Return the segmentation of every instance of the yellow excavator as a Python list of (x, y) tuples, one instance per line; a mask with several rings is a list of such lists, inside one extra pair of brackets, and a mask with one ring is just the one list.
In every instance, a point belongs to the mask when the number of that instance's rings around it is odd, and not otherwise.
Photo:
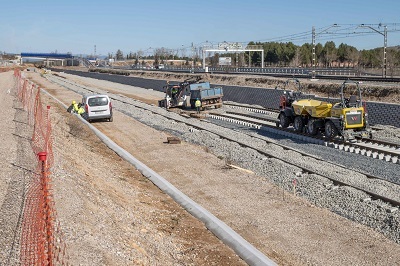
[[(297, 96), (293, 100), (288, 93), (281, 98), (279, 120), (278, 124), (284, 128), (288, 127), (293, 124), (294, 131), (306, 133), (310, 135), (315, 135), (321, 132), (330, 140), (338, 136), (342, 137), (344, 141), (352, 140), (356, 137), (367, 138), (372, 138), (372, 131), (368, 124), (368, 116), (366, 109), (365, 102), (362, 101), (361, 90), (358, 82), (346, 80), (339, 89), (340, 101), (334, 104), (327, 102), (314, 99), (301, 99), (301, 93), (291, 94)], [(346, 97), (347, 91), (352, 91), (348, 97)]]

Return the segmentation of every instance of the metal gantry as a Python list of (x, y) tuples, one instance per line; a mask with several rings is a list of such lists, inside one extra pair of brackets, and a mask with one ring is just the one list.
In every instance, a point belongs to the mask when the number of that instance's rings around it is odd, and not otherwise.
[(211, 48), (207, 48), (203, 47), (202, 52), (203, 61), (202, 68), (205, 69), (206, 67), (205, 59), (206, 57), (206, 52), (233, 52), (237, 53), (252, 52), (260, 52), (262, 53), (261, 60), (261, 68), (264, 68), (264, 50), (262, 46), (263, 45), (247, 45), (247, 46), (243, 48), (242, 44), (236, 43), (230, 43), (224, 42), (219, 44), (217, 49)]

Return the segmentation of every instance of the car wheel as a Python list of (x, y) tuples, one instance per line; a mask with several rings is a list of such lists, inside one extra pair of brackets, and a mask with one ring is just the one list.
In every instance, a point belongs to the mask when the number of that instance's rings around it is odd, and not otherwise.
[(113, 116), (111, 116), (108, 120), (109, 122), (113, 122)]

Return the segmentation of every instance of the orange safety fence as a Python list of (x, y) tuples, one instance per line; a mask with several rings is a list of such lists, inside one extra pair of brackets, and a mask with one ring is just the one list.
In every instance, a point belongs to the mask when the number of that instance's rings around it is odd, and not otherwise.
[(7, 72), (13, 69), (14, 68), (6, 67), (0, 67), (0, 73), (5, 72)]
[(50, 169), (53, 165), (54, 161), (52, 146), (52, 132), (51, 123), (49, 115), (50, 110), (50, 106), (44, 108), (41, 99), (40, 87), (25, 78), (19, 69), (14, 69), (14, 82), (18, 98), (22, 103), (24, 109), (28, 114), (28, 124), (34, 127), (31, 142), (32, 150), (38, 157), (36, 170), (28, 183), (24, 205), (21, 233), (21, 250), (20, 255), (21, 265), (67, 265), (67, 256), (65, 253), (65, 245), (60, 225), (56, 223), (56, 213), (52, 194)]

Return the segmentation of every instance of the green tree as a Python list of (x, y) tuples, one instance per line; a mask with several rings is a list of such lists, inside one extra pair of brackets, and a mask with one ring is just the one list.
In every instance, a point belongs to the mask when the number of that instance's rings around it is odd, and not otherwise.
[(315, 45), (315, 55), (316, 63), (315, 61), (316, 66), (320, 66), (321, 63), (324, 64), (324, 55), (323, 51), (324, 49), (321, 43), (319, 43)]
[(337, 49), (335, 44), (333, 41), (329, 41), (325, 43), (322, 54), (324, 59), (325, 67), (330, 67), (332, 64), (332, 62), (337, 60)]
[(134, 53), (131, 51), (130, 53), (126, 55), (126, 58), (127, 60), (131, 59), (135, 59), (136, 57), (136, 53)]
[(340, 62), (343, 62), (349, 60), (349, 48), (347, 44), (341, 43), (338, 48), (337, 51), (337, 57)]
[(359, 63), (361, 65), (365, 68), (366, 67), (372, 68), (381, 66), (380, 65), (381, 63), (380, 55), (383, 54), (378, 52), (382, 51), (378, 48), (379, 49), (367, 50), (362, 50), (361, 53)]
[(279, 61), (278, 48), (277, 49), (278, 43), (274, 42), (266, 42), (268, 43), (264, 43), (263, 46), (265, 57), (265, 61), (269, 63), (269, 65), (277, 65)]
[(297, 46), (292, 43), (293, 42), (290, 42), (282, 44), (283, 46), (283, 52), (281, 57), (281, 61), (283, 62), (285, 66), (288, 66), (292, 61), (296, 54)]
[(299, 58), (301, 63), (301, 65), (310, 66), (311, 66), (312, 56), (312, 44), (306, 43), (300, 47), (300, 54)]
[(119, 49), (118, 49), (116, 53), (116, 60), (123, 60), (124, 58), (123, 52)]

